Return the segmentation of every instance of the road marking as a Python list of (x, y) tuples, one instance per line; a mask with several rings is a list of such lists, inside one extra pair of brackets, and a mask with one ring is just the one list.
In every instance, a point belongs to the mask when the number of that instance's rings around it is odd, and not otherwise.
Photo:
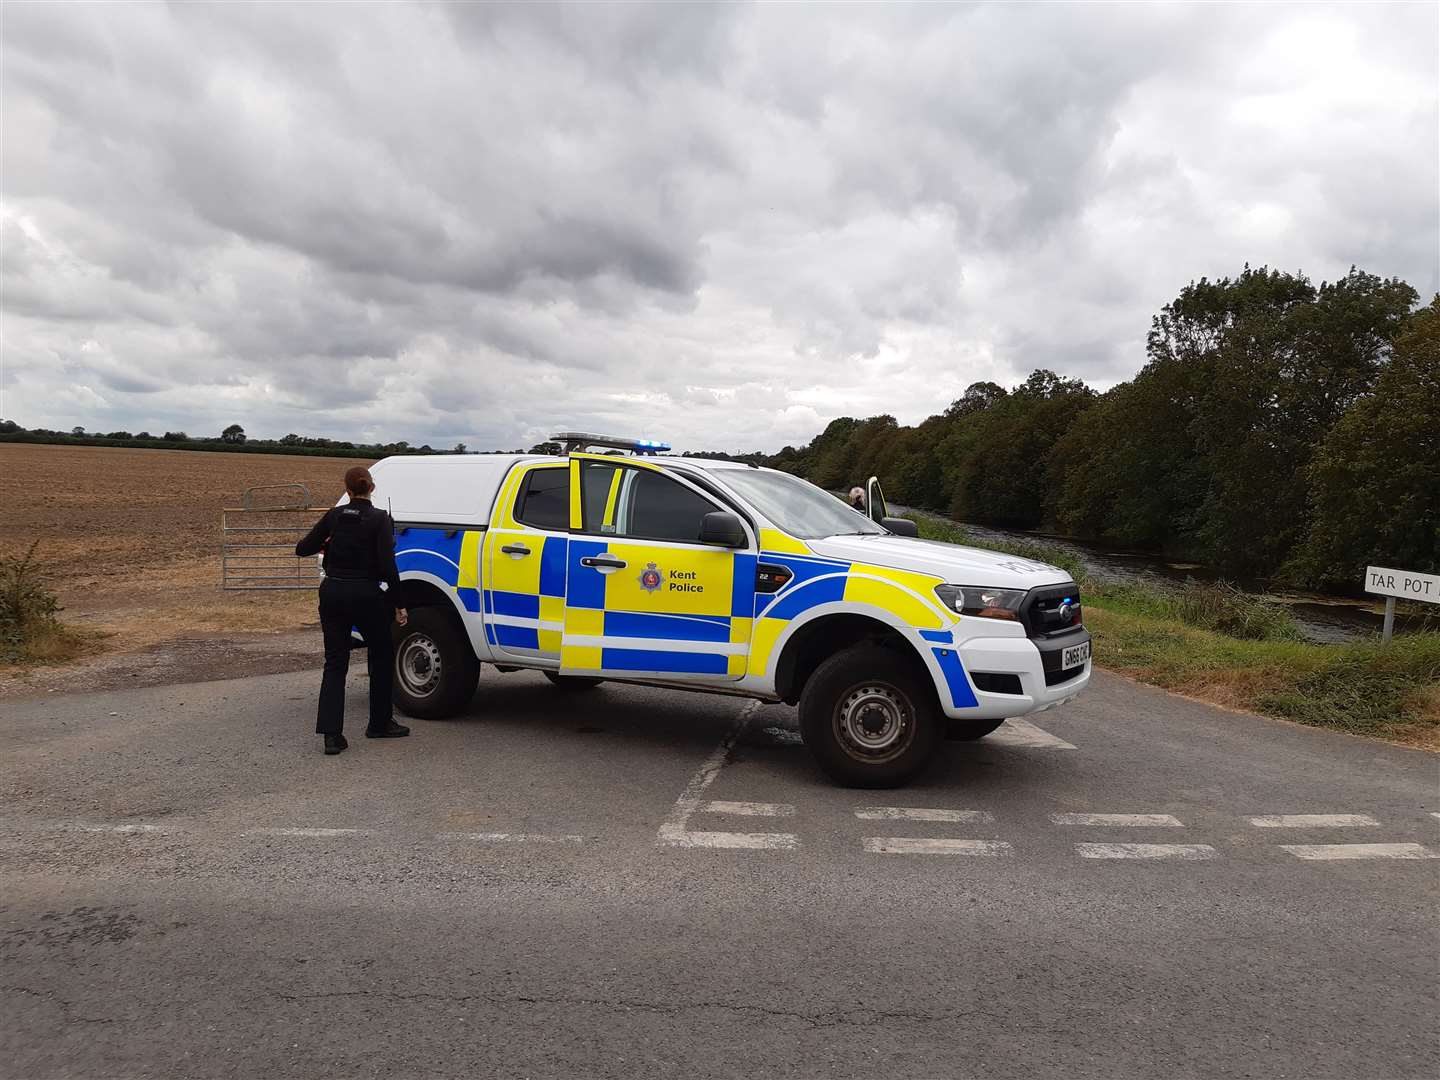
[(772, 850), (793, 850), (799, 848), (800, 841), (797, 835), (785, 833), (753, 833), (698, 831), (674, 828), (668, 825), (661, 827), (659, 840), (666, 846), (685, 848), (706, 848)]
[(1440, 821), (1440, 812), (1430, 812), (1430, 815)]
[(172, 827), (143, 823), (125, 823), (127, 824), (105, 825), (81, 824), (77, 826), (80, 830), (87, 832), (124, 834), (130, 835), (139, 834), (166, 834), (175, 831)]
[(1316, 828), (1378, 826), (1379, 821), (1369, 815), (1359, 814), (1293, 814), (1291, 815), (1269, 815), (1252, 817), (1248, 819), (1252, 826), (1267, 828)]
[(699, 812), (732, 815), (774, 817), (793, 816), (796, 812), (795, 806), (788, 804), (716, 800), (700, 802), (696, 809)]
[(1046, 731), (1024, 719), (1012, 718), (1005, 721), (998, 729), (983, 740), (984, 744), (1024, 748), (1047, 748), (1075, 750), (1074, 745)]
[(1074, 846), (1079, 857), (1090, 859), (1172, 859), (1195, 860), (1210, 859), (1216, 856), (1216, 850), (1209, 845), (1201, 844), (1088, 843), (1079, 843)]
[(579, 835), (557, 834), (531, 834), (492, 832), (443, 832), (435, 834), (435, 839), (495, 843), (579, 844), (584, 843), (584, 837)]
[(1301, 859), (1312, 860), (1403, 859), (1407, 860), (1440, 858), (1440, 855), (1417, 843), (1358, 843), (1352, 844), (1281, 845), (1282, 849)]
[(1168, 814), (1072, 813), (1054, 813), (1049, 816), (1051, 823), (1058, 825), (1099, 826), (1173, 827), (1183, 827), (1183, 823), (1178, 819)]
[(311, 828), (289, 827), (268, 827), (244, 831), (241, 835), (252, 836), (328, 838), (347, 836), (355, 836), (370, 835), (367, 830), (348, 828)]
[(855, 817), (864, 820), (891, 820), (921, 822), (972, 823), (989, 823), (994, 818), (989, 812), (977, 810), (959, 810), (931, 808), (878, 807), (861, 807), (854, 810)]
[(752, 701), (745, 706), (719, 744), (697, 771), (677, 799), (666, 820), (657, 832), (657, 844), (670, 847), (778, 850), (791, 850), (800, 847), (799, 837), (789, 833), (745, 833), (690, 831), (688, 825), (690, 818), (706, 804), (700, 797), (727, 763), (734, 746), (755, 713), (762, 706), (760, 701)]
[(1013, 854), (1013, 849), (1010, 844), (1002, 841), (965, 839), (894, 837), (867, 837), (862, 841), (865, 852), (887, 854), (968, 855), (991, 856), (1001, 856)]

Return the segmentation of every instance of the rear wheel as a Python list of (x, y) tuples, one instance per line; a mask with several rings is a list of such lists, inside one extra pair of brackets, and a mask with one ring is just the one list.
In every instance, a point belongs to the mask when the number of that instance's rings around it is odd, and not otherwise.
[(891, 649), (873, 645), (859, 645), (842, 651), (821, 664), (806, 683), (799, 702), (800, 726), (804, 741), (823, 770), (841, 785), (864, 788), (886, 788), (904, 785), (931, 762), (940, 736), (940, 713), (927, 675), (915, 660)]
[(421, 607), (410, 610), (408, 625), (395, 629), (395, 669), (394, 702), (400, 710), (410, 716), (428, 719), (440, 719), (452, 716), (463, 710), (475, 693), (480, 666), (462, 626), (453, 614), (440, 607)]
[(547, 670), (542, 673), (558, 688), (567, 692), (578, 692), (592, 689), (601, 684), (604, 680), (598, 677), (566, 675)]
[(946, 723), (945, 738), (952, 741), (970, 741), (977, 740), (993, 732), (1004, 723), (1004, 719), (949, 719)]

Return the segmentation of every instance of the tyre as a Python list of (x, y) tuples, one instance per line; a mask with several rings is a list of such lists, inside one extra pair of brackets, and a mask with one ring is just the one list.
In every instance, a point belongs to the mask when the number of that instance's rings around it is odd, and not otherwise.
[(395, 661), (394, 700), (396, 706), (407, 715), (425, 719), (440, 719), (456, 715), (468, 705), (476, 690), (480, 664), (458, 619), (444, 608), (427, 606), (411, 609), (407, 626), (395, 628)]
[(604, 680), (598, 677), (565, 675), (548, 670), (543, 672), (546, 678), (558, 688), (567, 692), (578, 692), (592, 689), (601, 684)]
[(840, 785), (863, 788), (900, 787), (921, 772), (932, 760), (941, 735), (941, 715), (928, 674), (917, 660), (895, 650), (874, 645), (859, 645), (842, 651), (821, 664), (806, 683), (799, 702), (800, 729), (805, 743), (821, 768)]
[(1004, 719), (947, 719), (944, 738), (951, 741), (971, 741), (980, 739), (996, 730), (1004, 723)]

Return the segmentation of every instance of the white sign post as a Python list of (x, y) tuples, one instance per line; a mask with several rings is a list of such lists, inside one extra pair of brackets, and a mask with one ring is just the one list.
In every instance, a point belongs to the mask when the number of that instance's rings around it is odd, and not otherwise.
[(1382, 642), (1388, 642), (1392, 638), (1396, 598), (1440, 604), (1440, 575), (1426, 574), (1381, 567), (1367, 566), (1365, 592), (1386, 596)]

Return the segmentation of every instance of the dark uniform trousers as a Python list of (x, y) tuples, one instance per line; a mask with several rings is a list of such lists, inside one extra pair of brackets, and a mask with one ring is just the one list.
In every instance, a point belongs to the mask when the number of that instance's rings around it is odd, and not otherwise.
[(366, 644), (369, 679), (369, 726), (373, 729), (382, 728), (392, 720), (392, 695), (394, 672), (394, 649), (390, 628), (395, 609), (375, 580), (352, 580), (326, 576), (319, 588), (319, 612), (323, 633), (325, 658), (318, 708), (316, 731), (321, 734), (341, 734), (343, 726), (345, 686), (349, 663), (352, 627), (358, 628)]

